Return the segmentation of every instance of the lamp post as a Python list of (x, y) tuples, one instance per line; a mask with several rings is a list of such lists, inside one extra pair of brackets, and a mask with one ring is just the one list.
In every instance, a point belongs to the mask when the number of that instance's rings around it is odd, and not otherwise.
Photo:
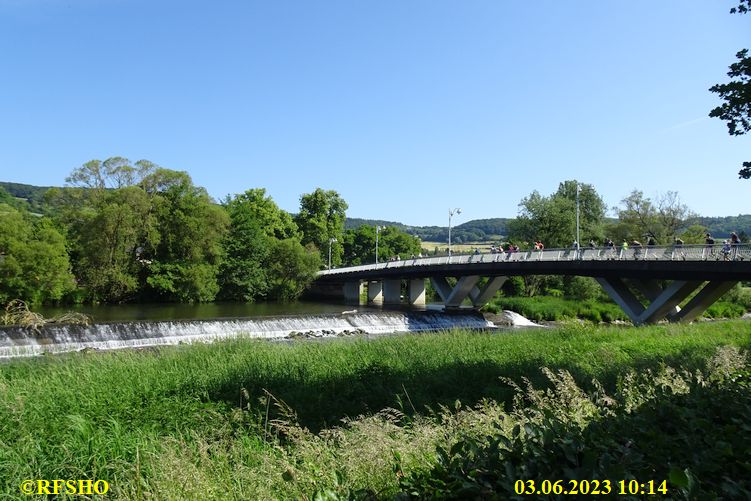
[(334, 242), (338, 242), (336, 238), (330, 238), (329, 241), (328, 260), (328, 268), (330, 271), (331, 267), (331, 259), (332, 245)]
[(379, 232), (385, 228), (377, 224), (376, 229), (376, 233), (375, 254), (375, 263), (378, 264), (378, 252)]
[(577, 180), (576, 189), (576, 241), (579, 248), (581, 248), (580, 231), (580, 209), (579, 196), (581, 189), (581, 187)]
[(449, 209), (448, 235), (448, 255), (450, 261), (451, 255), (451, 219), (454, 214), (461, 214), (461, 208), (456, 208), (454, 209)]

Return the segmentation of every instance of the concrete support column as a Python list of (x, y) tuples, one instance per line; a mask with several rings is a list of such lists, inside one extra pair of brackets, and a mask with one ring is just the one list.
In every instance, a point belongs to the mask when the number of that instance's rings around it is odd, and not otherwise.
[(383, 304), (384, 299), (383, 296), (383, 287), (382, 282), (378, 281), (369, 281), (367, 285), (368, 303), (379, 304)]
[(413, 279), (409, 280), (408, 288), (409, 292), (409, 304), (416, 306), (425, 306), (426, 302), (425, 285), (425, 279)]
[(445, 277), (437, 277), (431, 276), (430, 280), (433, 287), (439, 295), (444, 303), (445, 303), (451, 293), (451, 286), (447, 281)]
[(710, 282), (705, 285), (702, 290), (691, 299), (684, 307), (678, 315), (676, 315), (676, 320), (682, 322), (690, 322), (700, 315), (710, 306), (722, 296), (736, 285), (737, 281), (729, 281), (725, 282)]
[(738, 281), (722, 282), (710, 282), (681, 309), (677, 306), (701, 286), (704, 282), (675, 280), (663, 290), (650, 281), (637, 281), (633, 283), (634, 287), (642, 292), (651, 301), (649, 305), (645, 307), (638, 300), (622, 279), (614, 279), (598, 278), (596, 279), (608, 294), (624, 311), (635, 325), (655, 323), (667, 317), (671, 321), (690, 322), (705, 311), (712, 304), (735, 285)]
[(450, 295), (445, 301), (445, 308), (459, 308), (461, 304), (469, 295), (471, 291), (479, 280), (480, 276), (464, 276), (459, 279), (455, 287), (451, 291)]
[(471, 300), (474, 306), (479, 308), (489, 301), (496, 293), (506, 281), (508, 277), (499, 276), (499, 277), (491, 277), (481, 291), (478, 287), (473, 287), (469, 294)]
[(663, 292), (658, 295), (640, 315), (639, 319), (639, 323), (655, 323), (669, 315), (677, 313), (678, 305), (683, 301), (695, 290), (701, 285), (701, 282), (693, 281), (684, 281), (676, 280), (669, 285)]
[(638, 321), (639, 316), (644, 309), (642, 305), (635, 296), (628, 288), (621, 278), (608, 279), (597, 277), (597, 281), (613, 301), (616, 302), (632, 321), (636, 326)]
[(359, 305), (360, 301), (360, 295), (362, 291), (362, 285), (360, 281), (345, 282), (343, 288), (345, 304)]
[(389, 305), (396, 305), (401, 304), (401, 280), (397, 279), (393, 279), (389, 280), (383, 280), (383, 288), (384, 304)]

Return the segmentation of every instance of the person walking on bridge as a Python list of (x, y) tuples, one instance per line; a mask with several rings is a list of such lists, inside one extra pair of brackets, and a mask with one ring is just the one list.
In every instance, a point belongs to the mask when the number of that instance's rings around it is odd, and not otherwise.
[(707, 260), (710, 255), (714, 255), (713, 248), (715, 242), (710, 233), (706, 233), (705, 242), (705, 247), (703, 255), (703, 260)]

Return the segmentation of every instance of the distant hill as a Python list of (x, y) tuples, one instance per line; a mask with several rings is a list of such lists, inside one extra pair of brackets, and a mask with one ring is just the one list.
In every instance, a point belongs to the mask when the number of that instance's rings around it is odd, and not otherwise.
[(17, 199), (25, 200), (28, 205), (27, 207), (31, 212), (44, 213), (44, 193), (52, 187), (37, 186), (19, 183), (4, 182), (0, 182), (0, 187), (9, 194)]
[[(457, 243), (496, 240), (505, 235), (508, 218), (495, 218), (491, 219), (477, 219), (452, 227), (452, 241)], [(448, 241), (448, 227), (432, 226), (410, 226), (397, 222), (356, 218), (348, 218), (345, 222), (345, 228), (354, 229), (362, 225), (368, 225), (373, 226), (378, 225), (395, 227), (410, 234), (418, 236), (424, 241), (432, 241), (439, 242)]]

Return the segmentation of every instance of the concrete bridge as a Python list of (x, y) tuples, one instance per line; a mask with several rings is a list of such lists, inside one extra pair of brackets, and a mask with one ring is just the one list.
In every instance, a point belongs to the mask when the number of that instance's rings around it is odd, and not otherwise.
[(691, 322), (740, 281), (751, 280), (751, 245), (745, 244), (724, 249), (721, 244), (665, 247), (655, 246), (623, 249), (617, 248), (555, 249), (417, 258), (321, 271), (313, 286), (315, 292), (324, 295), (342, 297), (347, 304), (359, 304), (361, 293), (366, 286), (368, 303), (394, 305), (402, 303), (402, 285), (406, 282), (406, 300), (411, 305), (425, 305), (425, 280), (430, 280), (447, 310), (459, 308), (466, 300), (478, 309), (493, 297), (509, 276), (544, 275), (569, 275), (593, 277), (636, 325), (657, 322), (664, 319), (680, 322)]

